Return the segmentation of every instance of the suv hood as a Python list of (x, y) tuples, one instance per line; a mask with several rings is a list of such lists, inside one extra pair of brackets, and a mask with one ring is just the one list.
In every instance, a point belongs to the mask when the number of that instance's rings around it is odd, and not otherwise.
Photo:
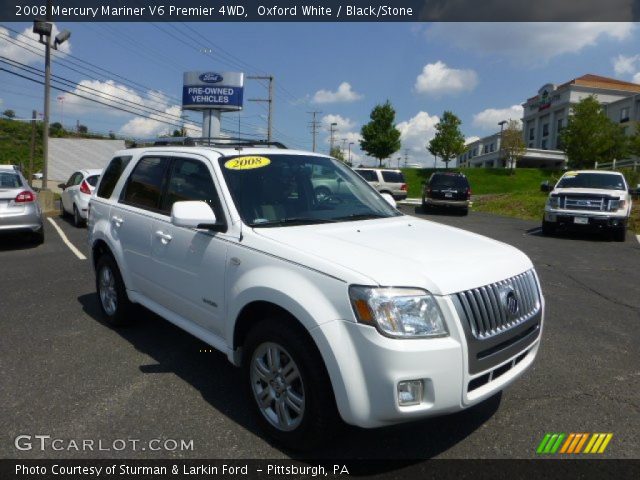
[[(356, 273), (360, 279), (340, 277), (348, 281), (368, 281), (370, 285), (420, 287), (436, 294), (445, 295), (496, 282), (524, 272), (532, 267), (532, 263), (526, 255), (512, 246), (463, 230), (416, 218), (403, 216), (394, 218), (308, 226), (253, 229), (257, 235), (275, 242), (268, 253), (292, 260), (323, 272), (335, 275), (338, 266)], [(261, 241), (262, 251), (267, 246)]]

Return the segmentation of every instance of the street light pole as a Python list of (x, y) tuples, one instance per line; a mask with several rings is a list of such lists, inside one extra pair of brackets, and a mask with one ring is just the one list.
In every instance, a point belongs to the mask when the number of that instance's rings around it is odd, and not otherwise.
[(499, 160), (503, 159), (502, 158), (503, 146), (503, 132), (504, 126), (507, 122), (506, 120), (502, 120), (497, 124), (501, 127), (500, 134), (500, 141), (499, 156)]
[(333, 127), (337, 126), (337, 122), (334, 122), (330, 124), (330, 148), (329, 152), (330, 156), (333, 150), (334, 140), (334, 133), (338, 130)]
[(349, 142), (348, 147), (348, 162), (350, 167), (352, 165), (351, 156), (351, 146), (355, 143), (353, 142)]

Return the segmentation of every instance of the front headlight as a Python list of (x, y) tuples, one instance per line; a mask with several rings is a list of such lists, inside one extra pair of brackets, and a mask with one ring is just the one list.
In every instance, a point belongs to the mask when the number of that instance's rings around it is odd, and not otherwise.
[(387, 288), (356, 286), (350, 286), (349, 293), (351, 303), (358, 322), (373, 326), (385, 335), (400, 338), (419, 338), (447, 336), (448, 332), (442, 315), (433, 296), (426, 291), (420, 289), (404, 288)]
[(547, 203), (548, 207), (556, 209), (560, 208), (560, 198), (557, 196), (550, 196), (547, 201)]

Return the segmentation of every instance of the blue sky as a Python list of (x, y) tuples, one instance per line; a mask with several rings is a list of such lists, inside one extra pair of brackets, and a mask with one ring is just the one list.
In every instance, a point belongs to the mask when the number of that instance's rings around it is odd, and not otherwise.
[[(157, 109), (166, 118), (178, 118), (183, 70), (243, 71), (247, 74), (273, 74), (276, 82), (274, 114), (276, 138), (293, 147), (311, 149), (310, 111), (319, 109), (322, 125), (318, 138), (318, 150), (328, 151), (328, 123), (338, 122), (337, 144), (353, 143), (355, 162), (372, 163), (357, 147), (358, 133), (375, 105), (389, 99), (396, 110), (396, 121), (411, 163), (434, 164), (425, 147), (443, 110), (451, 110), (461, 118), (463, 133), (470, 138), (495, 132), (499, 120), (520, 117), (519, 105), (547, 82), (562, 83), (587, 72), (640, 82), (640, 30), (636, 24), (614, 23), (460, 24), (356, 23), (189, 23), (60, 23), (57, 28), (72, 30), (71, 39), (61, 50), (65, 58), (77, 62), (87, 61), (109, 71), (73, 72), (54, 60), (53, 73), (102, 92)], [(78, 120), (91, 130), (147, 138), (174, 127), (95, 105), (55, 91), (52, 95), (52, 120), (71, 126)], [(42, 86), (0, 71), (0, 109), (14, 109), (20, 117), (28, 117), (32, 109), (42, 111)], [(264, 135), (266, 128), (266, 106), (246, 101), (250, 98), (263, 98), (268, 94), (263, 82), (247, 81), (245, 86), (245, 109), (240, 116), (242, 134)], [(7, 28), (23, 33), (30, 31), (31, 24), (0, 25), (0, 55), (41, 69), (43, 60), (8, 41), (7, 36), (28, 43), (33, 41), (19, 36)], [(238, 114), (225, 114), (224, 127), (237, 130)], [(201, 115), (195, 112), (187, 113), (194, 129), (201, 120)]]

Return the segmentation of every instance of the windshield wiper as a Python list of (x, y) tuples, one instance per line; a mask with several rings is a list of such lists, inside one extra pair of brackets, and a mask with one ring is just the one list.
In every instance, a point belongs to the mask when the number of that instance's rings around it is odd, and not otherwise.
[(270, 221), (253, 223), (249, 226), (254, 227), (268, 227), (290, 225), (308, 225), (315, 224), (334, 223), (334, 220), (330, 219), (326, 219), (303, 217), (291, 217)]
[(361, 213), (359, 214), (352, 214), (344, 216), (336, 217), (335, 216), (334, 220), (343, 221), (358, 220), (362, 220), (380, 218), (389, 218), (389, 215), (380, 214), (374, 213)]

